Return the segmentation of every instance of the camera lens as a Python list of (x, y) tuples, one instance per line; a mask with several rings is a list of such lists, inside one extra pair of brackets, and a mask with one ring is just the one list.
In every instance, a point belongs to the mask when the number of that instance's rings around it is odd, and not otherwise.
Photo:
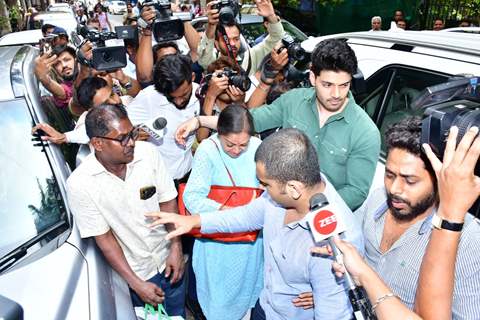
[(241, 75), (236, 75), (229, 78), (229, 80), (230, 84), (238, 88), (244, 92), (248, 91), (249, 90), (251, 85), (251, 81), (248, 77)]
[(110, 54), (109, 52), (103, 52), (102, 55), (102, 59), (106, 62), (111, 62), (113, 58)]
[(288, 53), (289, 57), (295, 60), (300, 61), (304, 59), (305, 57), (305, 51), (301, 46), (301, 45), (297, 43), (292, 43), (288, 48)]
[(233, 11), (230, 7), (222, 7), (220, 10), (219, 15), (219, 19), (221, 24), (231, 26), (229, 25), (233, 25), (235, 22), (235, 15)]

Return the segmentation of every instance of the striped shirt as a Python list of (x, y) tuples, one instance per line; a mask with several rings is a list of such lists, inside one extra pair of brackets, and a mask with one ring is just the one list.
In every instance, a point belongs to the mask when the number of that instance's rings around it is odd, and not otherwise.
[[(427, 246), (432, 228), (431, 220), (433, 214), (417, 222), (408, 228), (404, 233), (391, 247), (388, 251), (382, 254), (380, 250), (380, 244), (382, 239), (387, 207), (385, 190), (383, 187), (372, 192), (362, 207), (356, 212), (363, 221), (362, 229), (365, 237), (365, 257), (368, 262), (392, 290), (409, 308), (413, 310), (420, 268), (423, 256)], [(457, 256), (452, 311), (452, 319), (480, 319), (480, 221), (468, 213), (465, 219)]]

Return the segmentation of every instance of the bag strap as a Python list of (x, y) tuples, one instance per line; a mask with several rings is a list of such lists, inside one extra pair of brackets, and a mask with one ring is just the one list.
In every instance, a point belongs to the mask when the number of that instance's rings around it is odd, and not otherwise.
[(233, 186), (236, 187), (236, 185), (230, 172), (224, 161), (223, 157), (222, 157), (220, 149), (218, 145), (214, 140), (210, 138), (209, 140), (213, 142), (218, 151), (223, 164), (231, 181)]

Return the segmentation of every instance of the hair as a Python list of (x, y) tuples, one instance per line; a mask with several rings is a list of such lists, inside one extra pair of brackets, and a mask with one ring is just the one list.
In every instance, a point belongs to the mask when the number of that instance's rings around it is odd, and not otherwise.
[(92, 77), (88, 77), (83, 79), (76, 91), (78, 103), (83, 107), (87, 109), (94, 107), (93, 103), (93, 99), (99, 89), (109, 86), (108, 85), (107, 81), (100, 77), (94, 76)]
[(358, 66), (356, 57), (354, 52), (344, 39), (327, 39), (317, 44), (311, 55), (312, 66), (311, 67), (311, 71), (317, 76), (324, 70), (333, 71), (337, 72), (342, 71), (346, 72), (353, 76), (357, 71)]
[[(231, 27), (236, 26), (238, 28), (240, 35), (242, 32), (242, 28), (241, 26), (236, 19), (235, 19), (234, 23), (232, 25), (228, 25), (224, 27)], [(219, 34), (218, 30), (219, 32), (218, 26), (220, 26), (220, 23), (219, 25), (218, 23), (217, 28), (215, 31), (215, 40), (218, 41), (219, 41)]]
[(50, 24), (47, 23), (41, 26), (41, 30), (42, 34), (46, 34), (48, 30), (49, 29), (53, 29), (57, 26)]
[(376, 16), (372, 17), (371, 21), (372, 23), (376, 20), (380, 20), (378, 21), (382, 22), (382, 20), (380, 16)]
[(112, 123), (119, 120), (128, 119), (127, 110), (122, 106), (113, 105), (107, 104), (103, 104), (96, 107), (90, 109), (87, 114), (85, 120), (85, 125), (87, 134), (90, 139), (97, 137), (106, 136), (112, 129)]
[(420, 139), (422, 123), (421, 118), (417, 116), (411, 116), (405, 118), (398, 122), (388, 127), (385, 133), (385, 140), (387, 156), (391, 150), (397, 148), (405, 151), (420, 158), (424, 163), (426, 169), (432, 177), (436, 177), (430, 162), (422, 150)]
[(155, 65), (153, 72), (153, 77), (155, 89), (159, 92), (165, 95), (169, 95), (179, 88), (184, 82), (191, 83), (192, 81), (192, 61), (189, 56), (178, 54), (171, 54), (173, 55), (168, 55), (159, 60)]
[(157, 51), (164, 48), (174, 48), (178, 54), (180, 51), (178, 45), (173, 41), (165, 41), (167, 42), (162, 42), (155, 44), (152, 48), (152, 50), (154, 62), (155, 64), (157, 61)]
[(76, 53), (75, 49), (69, 46), (69, 45), (65, 45), (67, 46), (61, 47), (56, 48), (55, 53), (57, 56), (57, 57), (64, 52), (68, 52), (74, 58), (76, 58)]
[(246, 132), (252, 137), (255, 133), (253, 118), (248, 109), (244, 106), (240, 104), (229, 104), (223, 109), (219, 115), (218, 121), (217, 128), (218, 135), (227, 135), (233, 133), (237, 133)]
[(291, 84), (287, 81), (283, 81), (273, 85), (268, 93), (266, 98), (266, 102), (267, 104), (271, 104), (272, 103), (284, 93), (288, 92), (289, 90), (293, 88)]
[(443, 23), (444, 23), (444, 20), (442, 18), (438, 17), (437, 17), (433, 19), (433, 22), (440, 21)]
[(214, 70), (222, 70), (226, 67), (238, 72), (241, 72), (241, 69), (239, 65), (232, 59), (228, 57), (222, 56), (221, 55), (218, 59), (208, 65), (207, 69), (207, 73), (212, 73), (216, 71)]
[(308, 187), (312, 187), (321, 182), (320, 167), (316, 151), (309, 139), (303, 132), (297, 129), (290, 128), (288, 129), (282, 129), (268, 136), (260, 145), (255, 154), (255, 161), (262, 163), (265, 167), (267, 176), (279, 182), (284, 184), (291, 180), (298, 181), (304, 184)]

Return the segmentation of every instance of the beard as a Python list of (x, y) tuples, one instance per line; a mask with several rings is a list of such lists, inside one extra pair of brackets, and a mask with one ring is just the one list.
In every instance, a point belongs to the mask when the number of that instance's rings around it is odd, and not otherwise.
[(191, 91), (188, 97), (189, 98), (185, 100), (185, 102), (179, 105), (174, 102), (174, 99), (167, 97), (167, 100), (174, 105), (177, 109), (182, 110), (186, 108), (189, 103), (193, 92)]
[[(436, 202), (436, 193), (430, 193), (420, 200), (414, 205), (409, 201), (400, 197), (392, 195), (391, 193), (387, 192), (387, 204), (389, 208), (391, 213), (396, 220), (406, 222), (411, 221), (417, 217), (422, 214)], [(402, 210), (408, 210), (407, 212), (403, 212), (393, 206), (392, 202), (393, 200), (396, 202), (401, 202), (407, 205), (409, 208)]]
[(62, 77), (64, 81), (73, 81), (75, 77), (76, 76), (72, 73), (71, 75), (63, 75)]

